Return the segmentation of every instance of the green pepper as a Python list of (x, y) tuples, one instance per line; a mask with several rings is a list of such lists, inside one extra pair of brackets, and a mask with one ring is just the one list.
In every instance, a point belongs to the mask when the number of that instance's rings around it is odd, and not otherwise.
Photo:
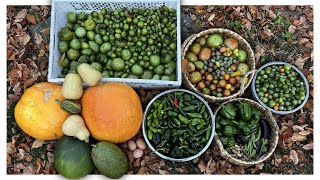
[(215, 127), (216, 130), (219, 131), (221, 130), (221, 126), (220, 123), (216, 122)]
[(175, 117), (178, 116), (178, 113), (174, 111), (168, 111), (168, 115), (171, 117)]
[(181, 124), (180, 120), (175, 117), (173, 117), (172, 120), (173, 123), (179, 127), (181, 126)]
[(245, 125), (247, 126), (244, 126), (241, 130), (241, 132), (245, 135), (249, 135), (251, 132), (252, 134), (252, 132), (249, 126)]
[(187, 125), (190, 124), (190, 120), (186, 117), (180, 114), (178, 116), (179, 119), (182, 123)]
[(202, 115), (199, 113), (186, 113), (189, 117), (194, 118), (202, 118)]
[(223, 130), (223, 135), (227, 136), (230, 137), (228, 136), (233, 136), (235, 132), (235, 128), (231, 126), (225, 126)]
[(233, 126), (234, 124), (234, 122), (232, 120), (228, 119), (222, 119), (219, 121), (220, 125), (225, 126)]
[(241, 115), (242, 119), (247, 120), (251, 119), (252, 112), (251, 111), (251, 107), (249, 103), (244, 101), (245, 102), (240, 102), (239, 101), (238, 106), (240, 113), (240, 117)]
[(148, 131), (147, 136), (149, 140), (152, 140), (153, 134), (151, 130), (152, 129), (148, 129)]
[(247, 126), (245, 121), (244, 120), (240, 120), (239, 122), (238, 120), (238, 127), (237, 125), (238, 129), (242, 130), (240, 129), (242, 129), (246, 126)]
[(206, 123), (202, 120), (204, 119), (194, 118), (196, 119), (192, 119), (191, 124), (193, 126), (197, 125), (198, 124), (204, 124)]
[(194, 105), (189, 105), (191, 106), (187, 106), (182, 108), (184, 112), (185, 111), (188, 112), (192, 111), (197, 107)]
[(251, 110), (252, 114), (251, 118), (255, 120), (259, 120), (263, 115), (263, 112), (259, 109), (255, 107), (251, 107), (253, 108)]
[(221, 137), (220, 140), (225, 148), (228, 148), (234, 146), (236, 142), (235, 141), (234, 137), (232, 136), (228, 137)]
[(232, 103), (228, 103), (228, 104), (224, 106), (221, 110), (221, 115), (222, 115), (228, 119), (234, 119), (236, 115), (236, 113), (235, 108)]

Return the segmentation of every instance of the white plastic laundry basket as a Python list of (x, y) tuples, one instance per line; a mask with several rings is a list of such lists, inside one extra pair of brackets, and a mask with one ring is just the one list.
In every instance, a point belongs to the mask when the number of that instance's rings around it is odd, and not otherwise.
[(174, 81), (154, 80), (146, 79), (139, 79), (117, 78), (103, 78), (101, 82), (119, 82), (126, 83), (134, 88), (139, 88), (139, 87), (151, 89), (154, 88), (173, 88), (180, 87), (182, 81), (181, 72), (181, 43), (180, 36), (181, 38), (180, 25), (180, 0), (112, 0), (108, 1), (88, 0), (87, 1), (83, 0), (78, 1), (72, 0), (52, 0), (51, 22), (50, 39), (50, 53), (49, 58), (48, 81), (61, 84), (64, 82), (64, 78), (56, 78), (61, 72), (61, 68), (58, 63), (60, 57), (60, 53), (58, 49), (58, 32), (63, 28), (67, 21), (66, 16), (67, 12), (78, 12), (83, 11), (89, 13), (92, 11), (98, 11), (104, 8), (108, 10), (120, 9), (125, 7), (130, 8), (158, 8), (164, 5), (170, 8), (176, 9), (177, 23), (177, 53), (176, 62), (177, 66), (176, 71), (176, 75), (177, 79)]

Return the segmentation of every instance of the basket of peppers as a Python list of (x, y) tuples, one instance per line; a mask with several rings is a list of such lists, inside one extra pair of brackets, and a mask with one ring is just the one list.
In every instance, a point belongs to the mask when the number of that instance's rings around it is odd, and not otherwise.
[(241, 98), (236, 98), (223, 103), (219, 107), (215, 112), (215, 123), (216, 131), (215, 139), (220, 151), (220, 155), (233, 164), (248, 166), (257, 164), (263, 162), (271, 156), (277, 146), (279, 135), (278, 136), (279, 130), (278, 126), (271, 112), (266, 109), (258, 103), (249, 99)]

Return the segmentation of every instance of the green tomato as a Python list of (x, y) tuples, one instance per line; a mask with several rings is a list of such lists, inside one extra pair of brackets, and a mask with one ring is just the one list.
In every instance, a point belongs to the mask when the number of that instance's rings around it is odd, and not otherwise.
[(86, 19), (87, 18), (87, 14), (85, 12), (81, 11), (80, 13), (79, 11), (78, 18), (78, 19), (82, 21)]
[(159, 65), (161, 61), (160, 56), (156, 55), (151, 55), (150, 58), (150, 64), (155, 67)]
[(171, 61), (172, 57), (170, 53), (166, 53), (162, 59), (162, 63), (169, 63)]
[(125, 62), (120, 58), (116, 58), (112, 60), (111, 66), (114, 71), (122, 71), (125, 67)]
[(136, 64), (135, 64), (133, 65), (132, 65), (131, 69), (131, 73), (134, 75), (139, 76), (143, 74), (144, 73), (143, 69), (140, 65)]
[(155, 67), (154, 70), (155, 73), (161, 75), (164, 73), (165, 67), (163, 65), (159, 65)]
[(286, 64), (284, 67), (285, 71), (290, 71), (292, 67), (291, 66), (290, 64)]
[(164, 76), (161, 76), (161, 80), (163, 80), (170, 81), (170, 77), (166, 75), (162, 75)]
[(128, 49), (123, 49), (121, 52), (121, 56), (123, 60), (127, 61), (130, 60), (131, 56), (132, 56), (130, 50)]
[(92, 51), (97, 54), (98, 53), (99, 53), (100, 48), (98, 44), (94, 41), (89, 41), (89, 46)]
[(177, 78), (175, 73), (173, 73), (169, 75), (169, 77), (171, 81), (175, 81)]
[(103, 78), (107, 78), (111, 77), (109, 71), (105, 70), (102, 72), (102, 76)]
[(97, 62), (94, 62), (89, 65), (100, 72), (102, 71), (102, 65), (101, 64)]
[(143, 74), (139, 77), (142, 79), (151, 79), (152, 78), (154, 73), (152, 71), (148, 70), (144, 70)]
[(244, 50), (240, 49), (238, 53), (239, 53), (239, 54), (238, 58), (239, 62), (245, 62), (247, 59), (247, 52)]
[(154, 74), (152, 78), (154, 80), (160, 80), (160, 75), (158, 74)]
[(96, 22), (92, 19), (87, 19), (84, 24), (84, 25), (86, 29), (86, 30), (90, 31), (94, 30), (96, 26)]
[(127, 78), (132, 79), (139, 79), (139, 77), (135, 75), (131, 74), (127, 76)]
[(207, 44), (210, 48), (214, 47), (218, 47), (219, 46), (223, 43), (223, 39), (221, 35), (219, 34), (211, 34), (208, 38), (206, 42)]
[(102, 53), (106, 53), (110, 51), (112, 49), (111, 44), (112, 43), (106, 42), (104, 43), (100, 46), (100, 52)]
[(276, 102), (272, 100), (270, 101), (269, 101), (268, 105), (270, 105), (268, 106), (273, 108), (276, 104)]
[(58, 35), (60, 39), (60, 40), (65, 41), (69, 41), (73, 39), (74, 33), (67, 28), (63, 28), (58, 34)]
[(93, 31), (88, 31), (86, 36), (89, 40), (94, 41), (95, 39), (95, 32)]
[(70, 43), (70, 47), (74, 49), (80, 49), (81, 48), (81, 44), (79, 40), (77, 39), (73, 39)]
[(60, 41), (58, 44), (58, 48), (61, 53), (63, 53), (67, 52), (67, 51), (69, 48), (69, 44), (65, 41)]
[(87, 30), (83, 27), (78, 27), (75, 31), (75, 35), (80, 38), (82, 38), (86, 36), (87, 32)]
[(79, 56), (80, 58), (80, 54), (79, 50), (73, 49), (72, 48), (68, 50), (67, 53), (67, 57), (71, 60), (78, 60)]
[(75, 23), (77, 20), (76, 14), (73, 12), (68, 12), (67, 15), (67, 21), (70, 23)]
[(81, 49), (88, 49), (89, 48), (89, 44), (86, 42), (81, 42)]
[(248, 65), (244, 63), (239, 63), (237, 68), (240, 72), (241, 76), (244, 76), (249, 70), (250, 69)]

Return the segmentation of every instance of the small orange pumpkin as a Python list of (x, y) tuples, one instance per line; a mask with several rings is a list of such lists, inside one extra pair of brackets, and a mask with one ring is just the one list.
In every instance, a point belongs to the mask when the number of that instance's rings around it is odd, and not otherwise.
[(60, 103), (55, 100), (63, 101), (64, 99), (61, 92), (61, 86), (56, 84), (46, 82), (42, 82), (32, 86), (25, 91), (21, 98), (18, 102), (15, 107), (14, 112), (15, 119), (18, 125), (24, 132), (33, 137), (37, 139), (44, 140), (53, 140), (59, 138), (63, 136), (62, 125), (65, 120), (70, 114), (66, 112), (60, 107)]
[(84, 118), (86, 125), (89, 130), (91, 135), (96, 139), (100, 141), (104, 141), (103, 140), (111, 142), (116, 143), (124, 142), (132, 138), (139, 130), (141, 125), (143, 113), (141, 103), (139, 97), (133, 89), (129, 86), (125, 84), (117, 83), (107, 83), (91, 87), (89, 87), (84, 93), (81, 100), (82, 108), (82, 117)]

